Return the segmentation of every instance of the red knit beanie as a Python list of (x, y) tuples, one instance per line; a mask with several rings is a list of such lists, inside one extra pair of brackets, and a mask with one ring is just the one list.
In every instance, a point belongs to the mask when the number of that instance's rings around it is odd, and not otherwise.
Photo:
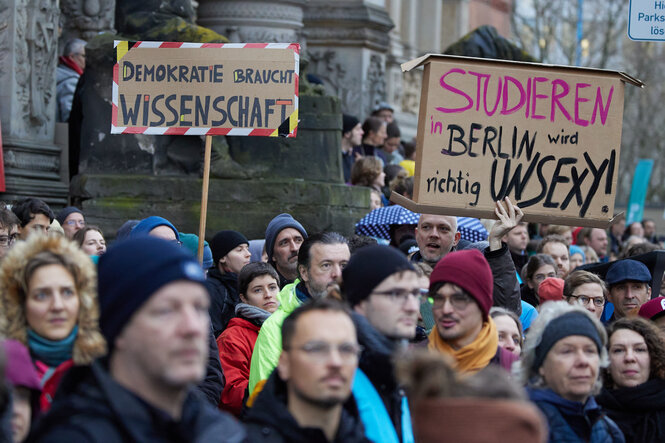
[(442, 282), (446, 282), (454, 284), (466, 291), (469, 295), (475, 299), (483, 313), (484, 318), (487, 318), (490, 309), (493, 303), (493, 279), (492, 272), (487, 261), (481, 252), (475, 249), (468, 249), (449, 253), (439, 261), (432, 272), (430, 279), (430, 287), (436, 283)]
[(538, 297), (541, 304), (547, 301), (559, 301), (563, 300), (563, 296), (564, 280), (559, 278), (553, 277), (548, 277), (542, 281), (538, 288)]

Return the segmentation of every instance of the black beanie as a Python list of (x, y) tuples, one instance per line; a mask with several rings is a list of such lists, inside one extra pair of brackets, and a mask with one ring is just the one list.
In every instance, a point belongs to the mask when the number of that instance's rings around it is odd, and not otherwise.
[(359, 248), (351, 257), (347, 265), (342, 272), (342, 288), (347, 300), (352, 307), (366, 299), (377, 286), (385, 279), (391, 275), (401, 271), (408, 270), (414, 271), (414, 267), (402, 252), (392, 246), (378, 245), (373, 245)]
[(174, 281), (183, 280), (204, 284), (205, 276), (202, 269), (196, 259), (189, 251), (163, 239), (147, 235), (118, 242), (109, 248), (107, 252), (99, 259), (98, 270), (98, 288), (100, 312), (99, 324), (110, 350), (114, 345), (115, 340), (136, 311), (160, 288)]
[(354, 116), (346, 114), (343, 114), (343, 124), (342, 133), (343, 135), (349, 132), (359, 123), (360, 123), (358, 119)]
[(249, 240), (242, 234), (236, 231), (230, 230), (223, 230), (215, 234), (215, 235), (209, 244), (213, 257), (213, 267), (216, 267), (220, 260), (236, 247), (243, 244), (249, 245)]

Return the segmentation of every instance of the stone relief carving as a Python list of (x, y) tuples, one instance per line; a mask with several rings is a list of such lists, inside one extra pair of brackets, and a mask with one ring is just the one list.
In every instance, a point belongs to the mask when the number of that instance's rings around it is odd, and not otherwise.
[(115, 0), (60, 0), (60, 9), (62, 13), (62, 20), (65, 38), (78, 37), (88, 40), (100, 32), (111, 31), (114, 25), (115, 7)]
[(335, 95), (340, 98), (342, 105), (342, 110), (355, 115), (361, 112), (361, 106), (360, 81), (357, 79), (351, 79), (347, 78), (347, 71), (344, 65), (337, 60), (337, 53), (333, 50), (323, 50), (321, 51), (312, 51), (308, 52), (310, 59), (310, 66), (308, 70), (316, 75), (326, 84), (327, 88)]
[(422, 80), (422, 72), (418, 71), (409, 71), (403, 74), (402, 86), (401, 105), (403, 112), (411, 113), (417, 115), (419, 111)]
[(367, 70), (365, 86), (366, 92), (365, 97), (369, 97), (369, 108), (364, 110), (364, 114), (369, 114), (374, 107), (386, 99), (386, 88), (385, 71), (384, 58), (379, 55), (375, 54), (370, 56), (370, 61)]
[(8, 42), (10, 12), (7, 0), (0, 0), (0, 77), (4, 77), (7, 71), (7, 68), (11, 66), (10, 62), (8, 62), (8, 57), (10, 54), (10, 50)]
[(18, 86), (15, 98), (19, 106), (16, 112), (20, 114), (21, 127), (17, 128), (14, 135), (23, 136), (29, 133), (40, 138), (48, 135), (53, 117), (49, 111), (54, 92), (54, 74), (57, 57), (57, 25), (59, 18), (58, 0), (24, 0), (17, 3), (16, 14), (16, 35), (14, 51), (15, 57), (14, 69), (16, 81)]

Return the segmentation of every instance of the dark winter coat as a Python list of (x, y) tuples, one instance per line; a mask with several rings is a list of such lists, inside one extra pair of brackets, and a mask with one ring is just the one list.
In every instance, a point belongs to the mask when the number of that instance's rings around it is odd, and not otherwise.
[[(249, 442), (291, 443), (329, 443), (321, 429), (315, 428), (302, 428), (287, 410), (287, 384), (279, 378), (277, 371), (273, 371), (247, 416), (246, 421)], [(341, 443), (370, 442), (365, 438), (364, 431), (353, 397), (351, 395), (349, 400), (344, 404), (336, 437), (333, 441)]]
[(187, 397), (183, 406), (181, 419), (176, 422), (164, 412), (152, 406), (113, 380), (103, 363), (99, 361), (90, 366), (76, 367), (71, 369), (62, 381), (58, 395), (49, 413), (36, 426), (28, 441), (35, 442), (98, 442), (105, 443), (138, 442), (242, 442), (245, 438), (245, 430), (229, 415), (218, 411), (191, 393)]
[(208, 359), (205, 378), (197, 387), (198, 394), (212, 405), (216, 406), (218, 402), (225, 384), (225, 378), (219, 358), (219, 352), (211, 324), (208, 340)]
[(665, 380), (655, 378), (635, 387), (609, 390), (603, 390), (596, 400), (616, 423), (623, 432), (627, 442), (665, 442)]
[(625, 442), (624, 436), (616, 424), (610, 418), (609, 419), (591, 396), (585, 404), (564, 399), (549, 389), (538, 389), (528, 388), (528, 393), (531, 401), (536, 404), (546, 418), (549, 426), (549, 442), (554, 443), (566, 442), (571, 443), (581, 442), (600, 443), (621, 443)]
[(238, 285), (237, 274), (233, 273), (221, 273), (217, 268), (211, 268), (208, 272), (206, 286), (210, 295), (210, 306), (209, 310), (215, 338), (217, 338), (226, 328), (230, 319), (235, 316), (235, 307), (240, 301), (237, 286)]

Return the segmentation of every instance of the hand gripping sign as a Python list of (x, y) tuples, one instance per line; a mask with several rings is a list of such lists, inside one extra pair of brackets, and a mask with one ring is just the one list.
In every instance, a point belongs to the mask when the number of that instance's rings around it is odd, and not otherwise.
[(524, 220), (582, 226), (607, 226), (613, 218), (619, 163), (625, 82), (642, 87), (641, 82), (623, 73), (605, 70), (436, 55), (428, 55), (401, 65), (404, 72), (424, 65), (419, 117), (413, 201), (394, 194), (391, 199), (415, 212), (493, 218), (495, 203), (507, 196), (525, 210)]
[(298, 114), (299, 44), (283, 43), (238, 43), (224, 44), (168, 42), (138, 42), (116, 41), (117, 61), (113, 73), (112, 114), (111, 134), (136, 133), (158, 135), (200, 135), (275, 136), (295, 137), (297, 128)]

